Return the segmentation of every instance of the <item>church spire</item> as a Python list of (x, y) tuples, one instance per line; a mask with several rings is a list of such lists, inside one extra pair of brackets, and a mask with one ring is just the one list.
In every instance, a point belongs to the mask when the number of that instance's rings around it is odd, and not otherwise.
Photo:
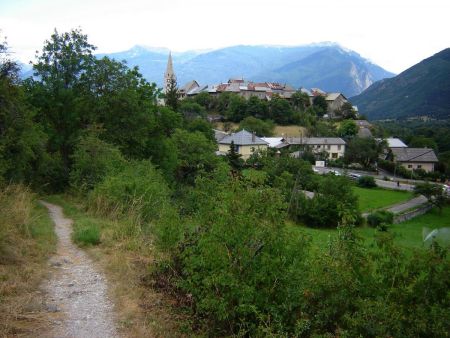
[(167, 88), (168, 88), (172, 79), (176, 81), (176, 76), (174, 72), (173, 67), (171, 52), (169, 52), (169, 54), (166, 71), (164, 75), (164, 92), (167, 92)]

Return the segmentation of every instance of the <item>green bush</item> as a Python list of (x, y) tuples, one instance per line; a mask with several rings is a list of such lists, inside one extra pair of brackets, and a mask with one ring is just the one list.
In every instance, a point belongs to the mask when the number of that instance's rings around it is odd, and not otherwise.
[(334, 228), (343, 223), (359, 224), (361, 217), (358, 208), (358, 203), (357, 196), (353, 193), (350, 183), (346, 177), (327, 176), (321, 180), (313, 198), (306, 198), (302, 190), (297, 191), (293, 197), (290, 209), (291, 216), (294, 220), (302, 222), (309, 226), (318, 227), (325, 227)]
[(102, 182), (96, 186), (90, 195), (90, 200), (93, 208), (106, 215), (119, 215), (132, 214), (144, 222), (159, 219), (162, 211), (166, 208), (169, 203), (170, 191), (161, 174), (149, 161), (132, 161), (119, 173), (106, 176)]
[(217, 188), (213, 198), (215, 203), (207, 203), (200, 208), (192, 228), (184, 234), (183, 239), (177, 244), (172, 269), (176, 268), (177, 286), (195, 302), (192, 309), (198, 318), (203, 318), (207, 320), (213, 336), (227, 333), (255, 335), (269, 321), (275, 325), (288, 326), (294, 315), (291, 311), (298, 301), (297, 292), (305, 257), (304, 251), (307, 247), (307, 241), (304, 237), (293, 236), (286, 229), (283, 216), (286, 207), (277, 190), (262, 187), (252, 188), (245, 182), (238, 181)]
[(394, 218), (394, 214), (391, 212), (383, 210), (379, 210), (381, 211), (376, 211), (372, 213), (367, 216), (367, 222), (369, 226), (378, 228), (379, 229), (383, 231), (387, 231), (387, 226), (393, 223)]
[(99, 139), (94, 131), (83, 137), (80, 140), (76, 146), (72, 157), (73, 163), (72, 169), (70, 173), (70, 183), (72, 187), (78, 190), (85, 191), (91, 190), (98, 183), (109, 173), (113, 173), (119, 171), (124, 167), (126, 162), (119, 149)]
[(370, 176), (361, 176), (358, 180), (357, 184), (359, 187), (366, 188), (370, 188), (377, 187), (374, 177)]

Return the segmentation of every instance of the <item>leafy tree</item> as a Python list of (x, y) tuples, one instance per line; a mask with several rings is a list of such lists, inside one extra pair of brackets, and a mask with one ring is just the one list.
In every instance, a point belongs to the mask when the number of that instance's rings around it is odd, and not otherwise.
[(243, 167), (244, 164), (244, 160), (242, 159), (242, 155), (237, 152), (235, 145), (233, 140), (230, 145), (230, 149), (228, 151), (226, 155), (228, 162), (230, 166), (235, 173), (239, 172)]
[(204, 134), (198, 131), (191, 133), (185, 130), (177, 129), (171, 137), (172, 140), (176, 148), (177, 162), (175, 176), (178, 182), (184, 184), (194, 184), (196, 178), (199, 174), (212, 172), (218, 166), (219, 159), (215, 154), (216, 146), (213, 142), (207, 139)]
[(195, 102), (185, 101), (183, 101), (179, 104), (178, 111), (187, 119), (205, 118), (207, 114), (205, 108), (199, 104)]
[(264, 121), (259, 119), (252, 116), (249, 116), (244, 119), (240, 122), (239, 127), (240, 130), (244, 129), (250, 132), (254, 132), (259, 136), (272, 136), (275, 126), (272, 121), (268, 120), (269, 121)]
[(45, 150), (46, 142), (46, 137), (42, 130), (42, 128), (33, 121), (36, 111), (27, 103), (25, 94), (18, 82), (18, 74), (19, 68), (16, 63), (9, 58), (6, 42), (0, 43), (0, 182), (4, 179), (18, 182), (37, 183), (37, 178), (39, 170), (45, 171), (48, 164), (48, 157)]
[(362, 176), (358, 179), (357, 184), (359, 187), (368, 188), (372, 188), (377, 187), (376, 181), (375, 180), (373, 176)]
[(269, 104), (269, 115), (272, 120), (277, 123), (286, 125), (292, 122), (293, 112), (291, 107), (289, 103), (285, 99), (280, 97), (274, 94)]
[(238, 122), (245, 118), (247, 115), (247, 103), (246, 99), (236, 94), (234, 94), (229, 96), (228, 106), (227, 108), (226, 115), (228, 119), (234, 122)]
[(358, 126), (351, 120), (345, 120), (341, 122), (338, 132), (341, 137), (350, 138), (354, 136), (358, 133)]
[(415, 185), (414, 190), (415, 194), (422, 195), (426, 197), (429, 203), (430, 203), (438, 208), (440, 212), (446, 203), (448, 203), (448, 198), (445, 193), (441, 185), (436, 184), (432, 184), (428, 182), (420, 183)]
[(359, 163), (365, 167), (369, 167), (377, 161), (385, 146), (385, 143), (380, 143), (375, 140), (371, 138), (358, 138), (356, 137), (349, 141), (346, 148), (344, 159), (347, 163)]
[(325, 97), (321, 95), (317, 95), (319, 96), (315, 96), (313, 100), (313, 107), (314, 107), (316, 111), (318, 116), (322, 116), (327, 113), (328, 109), (328, 106)]
[(81, 137), (72, 156), (73, 162), (73, 166), (70, 175), (70, 182), (72, 187), (77, 190), (86, 191), (93, 189), (95, 185), (101, 182), (106, 175), (116, 173), (125, 167), (126, 162), (119, 150), (115, 147), (99, 139), (98, 133), (102, 131), (94, 128)]
[(95, 62), (95, 58), (92, 53), (96, 48), (87, 42), (87, 36), (82, 34), (81, 30), (73, 30), (69, 32), (60, 34), (56, 30), (46, 42), (41, 53), (37, 55), (37, 62), (33, 65), (34, 73), (38, 80), (28, 79), (27, 88), (31, 103), (40, 110), (36, 118), (42, 125), (49, 139), (48, 145), (51, 153), (58, 152), (64, 164), (65, 180), (67, 180), (71, 154), (75, 143), (83, 126), (92, 121), (79, 110), (78, 104), (81, 94), (80, 85), (82, 77)]
[(358, 203), (357, 196), (354, 194), (348, 181), (345, 177), (340, 177), (328, 176), (321, 181), (317, 190), (313, 198), (307, 198), (302, 191), (297, 191), (293, 199), (293, 204), (290, 209), (291, 213), (295, 220), (305, 222), (308, 226), (323, 227), (336, 227), (341, 224), (348, 223), (355, 225), (360, 221), (360, 214), (358, 208)]
[(249, 117), (261, 118), (262, 119), (267, 118), (268, 114), (268, 106), (267, 101), (259, 99), (259, 98), (255, 96), (251, 96), (247, 101), (246, 114)]
[(299, 111), (304, 112), (310, 105), (310, 100), (308, 95), (307, 94), (300, 91), (298, 91), (293, 94), (291, 98), (291, 102), (294, 108), (295, 109)]
[(200, 132), (204, 134), (207, 139), (213, 142), (216, 142), (213, 127), (210, 122), (204, 119), (200, 118), (196, 118), (186, 123), (186, 129), (191, 132), (199, 131)]
[(350, 102), (346, 102), (342, 105), (343, 106), (336, 111), (336, 115), (341, 117), (344, 119), (356, 119), (356, 112), (353, 107), (353, 106)]

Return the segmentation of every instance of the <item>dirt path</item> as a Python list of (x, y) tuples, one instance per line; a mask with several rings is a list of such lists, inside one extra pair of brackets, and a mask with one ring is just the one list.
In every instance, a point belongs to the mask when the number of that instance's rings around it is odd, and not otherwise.
[(41, 203), (48, 208), (55, 225), (55, 229), (58, 239), (57, 254), (51, 258), (50, 263), (52, 271), (50, 279), (44, 283), (43, 288), (46, 294), (45, 304), (50, 317), (50, 327), (43, 337), (119, 337), (115, 323), (115, 315), (112, 302), (108, 299), (106, 280), (90, 258), (71, 241), (72, 221), (64, 217), (61, 207), (45, 202)]

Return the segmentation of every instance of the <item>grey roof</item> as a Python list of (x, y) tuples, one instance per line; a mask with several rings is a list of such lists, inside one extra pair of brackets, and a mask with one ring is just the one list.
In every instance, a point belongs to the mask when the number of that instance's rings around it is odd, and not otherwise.
[(218, 143), (223, 144), (229, 144), (233, 141), (235, 145), (268, 145), (268, 142), (265, 141), (249, 132), (244, 129), (236, 133), (227, 136), (220, 140)]
[(341, 94), (346, 101), (346, 97), (341, 93), (327, 93), (326, 97), (326, 101), (333, 101), (337, 99)]
[(276, 147), (281, 144), (283, 143), (284, 139), (283, 137), (262, 137), (261, 139), (269, 143), (269, 147)]
[(361, 138), (368, 138), (372, 137), (372, 133), (369, 128), (363, 127), (359, 129), (357, 135)]
[(407, 146), (401, 139), (397, 138), (388, 138), (386, 139), (389, 148), (406, 148)]
[(214, 131), (216, 142), (222, 141), (221, 140), (225, 137), (229, 135), (229, 134), (223, 131), (215, 129), (213, 129)]
[(409, 148), (392, 148), (392, 152), (397, 162), (439, 162), (433, 150), (429, 148)]
[(295, 137), (290, 137), (285, 139), (288, 144), (297, 145), (345, 145), (346, 143), (342, 138), (330, 137), (305, 137), (301, 138)]

